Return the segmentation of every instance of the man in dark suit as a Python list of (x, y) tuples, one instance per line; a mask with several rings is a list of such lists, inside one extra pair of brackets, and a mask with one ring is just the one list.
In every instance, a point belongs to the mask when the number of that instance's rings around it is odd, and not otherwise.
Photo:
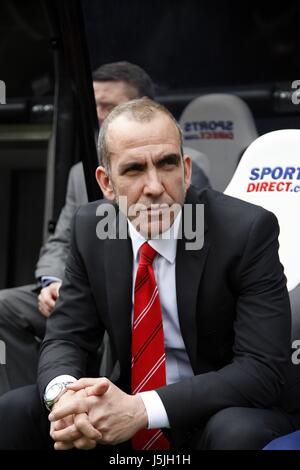
[[(290, 347), (290, 309), (283, 270), (278, 257), (278, 224), (273, 214), (261, 208), (208, 189), (198, 193), (190, 186), (191, 158), (183, 154), (180, 130), (167, 110), (150, 100), (140, 99), (119, 106), (112, 111), (101, 128), (99, 140), (100, 165), (95, 175), (107, 200), (82, 206), (74, 216), (70, 254), (58, 302), (48, 322), (46, 335), (41, 350), (38, 381), (39, 391), (51, 413), (51, 434), (56, 449), (93, 448), (98, 444), (122, 445), (132, 440), (134, 448), (260, 449), (272, 438), (294, 430), (288, 416), (278, 408)], [(49, 423), (35, 388), (29, 387), (5, 394), (0, 400), (0, 420), (6, 423), (6, 430), (0, 430), (0, 448), (41, 448), (48, 444)], [(91, 360), (100, 345), (105, 329), (109, 334), (113, 350), (118, 361), (118, 374), (115, 382), (96, 376)], [(145, 320), (144, 326), (137, 337), (138, 325)], [(204, 204), (204, 225), (199, 215)], [(152, 330), (151, 318), (159, 319)], [(160, 358), (151, 362), (158, 349)], [(154, 429), (152, 437), (144, 437)]]
[[(82, 163), (80, 162), (71, 168), (67, 188), (65, 205), (61, 212), (55, 231), (41, 249), (35, 272), (36, 283), (0, 291), (0, 338), (6, 345), (6, 351), (7, 359), (6, 364), (0, 364), (0, 395), (11, 389), (35, 382), (40, 341), (44, 336), (46, 324), (46, 320), (52, 313), (64, 273), (65, 263), (69, 252), (71, 219), (74, 213), (79, 206), (88, 202)], [(137, 65), (126, 62), (115, 62), (100, 66), (93, 74), (93, 84), (98, 118), (100, 126), (108, 113), (117, 105), (133, 98), (145, 96), (153, 98), (154, 94), (154, 86), (151, 79), (146, 72)], [(206, 175), (199, 166), (193, 164), (193, 182), (199, 189), (209, 184)]]
[[(0, 291), (0, 340), (5, 342), (7, 360), (5, 364), (0, 364), (0, 395), (11, 389), (35, 382), (36, 378), (39, 346), (45, 332), (46, 320), (52, 313), (62, 280), (70, 243), (70, 228), (72, 216), (79, 206), (88, 202), (82, 163), (80, 162), (71, 168), (67, 188), (65, 205), (61, 212), (55, 232), (42, 247), (35, 271), (36, 284), (27, 285)], [(151, 79), (145, 71), (137, 65), (126, 62), (116, 62), (103, 65), (93, 72), (93, 83), (99, 127), (108, 113), (117, 105), (133, 98), (145, 96), (153, 98), (154, 94), (154, 86)], [(193, 181), (196, 186), (201, 188), (208, 184), (208, 180), (203, 171), (194, 164)]]

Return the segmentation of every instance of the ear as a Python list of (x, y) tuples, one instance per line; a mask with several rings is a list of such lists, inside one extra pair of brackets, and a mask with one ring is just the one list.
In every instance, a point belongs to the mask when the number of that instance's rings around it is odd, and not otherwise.
[(110, 178), (107, 174), (105, 168), (102, 166), (98, 166), (95, 173), (97, 182), (101, 189), (106, 199), (110, 200), (114, 200), (115, 199), (115, 195), (112, 183), (111, 182)]
[(184, 177), (186, 188), (188, 189), (191, 183), (192, 169), (192, 159), (189, 155), (185, 154), (183, 156), (184, 173)]

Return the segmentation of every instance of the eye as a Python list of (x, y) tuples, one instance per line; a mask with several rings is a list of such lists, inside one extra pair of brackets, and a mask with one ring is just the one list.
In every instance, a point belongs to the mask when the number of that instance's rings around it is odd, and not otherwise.
[(178, 166), (179, 162), (179, 160), (178, 156), (174, 155), (170, 155), (165, 157), (161, 160), (157, 164), (159, 168), (171, 168), (175, 166)]
[(129, 166), (124, 168), (121, 172), (121, 175), (125, 175), (130, 176), (141, 173), (144, 169), (144, 166), (139, 164), (133, 164)]

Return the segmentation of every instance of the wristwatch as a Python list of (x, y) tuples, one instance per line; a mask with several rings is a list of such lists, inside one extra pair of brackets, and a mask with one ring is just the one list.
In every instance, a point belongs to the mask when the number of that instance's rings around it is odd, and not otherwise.
[(53, 406), (65, 392), (67, 390), (66, 388), (68, 384), (72, 383), (74, 383), (70, 381), (68, 382), (62, 382), (54, 383), (50, 388), (45, 390), (44, 397), (44, 402), (46, 407), (50, 412)]

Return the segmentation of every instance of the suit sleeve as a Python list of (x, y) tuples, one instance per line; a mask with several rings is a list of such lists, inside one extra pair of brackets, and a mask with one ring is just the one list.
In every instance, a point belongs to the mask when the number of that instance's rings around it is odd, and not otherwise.
[(69, 375), (79, 378), (83, 376), (99, 376), (99, 369), (97, 352), (102, 340), (104, 331), (91, 289), (83, 260), (77, 246), (76, 232), (84, 225), (76, 212), (72, 225), (70, 254), (67, 261), (63, 283), (60, 289), (60, 294), (53, 312), (47, 322), (47, 331), (43, 342), (41, 346), (38, 373), (38, 384), (42, 395), (46, 386), (55, 377), (61, 375)]
[(199, 426), (215, 413), (227, 407), (247, 407), (268, 408), (276, 405), (281, 393), (290, 352), (290, 307), (285, 278), (278, 256), (278, 224), (275, 216), (271, 212), (263, 211), (253, 221), (242, 257), (236, 264), (235, 276), (237, 293), (236, 318), (234, 325), (234, 336), (233, 359), (229, 364), (219, 370), (195, 376), (190, 379), (157, 390), (167, 411), (171, 427), (184, 427)]
[(54, 277), (61, 279), (63, 278), (65, 266), (70, 247), (70, 239), (71, 221), (74, 214), (79, 205), (76, 196), (75, 166), (71, 168), (68, 181), (65, 205), (62, 210), (59, 217), (54, 234), (50, 236), (48, 240), (41, 249), (39, 259), (36, 267), (35, 276), (37, 280), (43, 276)]

